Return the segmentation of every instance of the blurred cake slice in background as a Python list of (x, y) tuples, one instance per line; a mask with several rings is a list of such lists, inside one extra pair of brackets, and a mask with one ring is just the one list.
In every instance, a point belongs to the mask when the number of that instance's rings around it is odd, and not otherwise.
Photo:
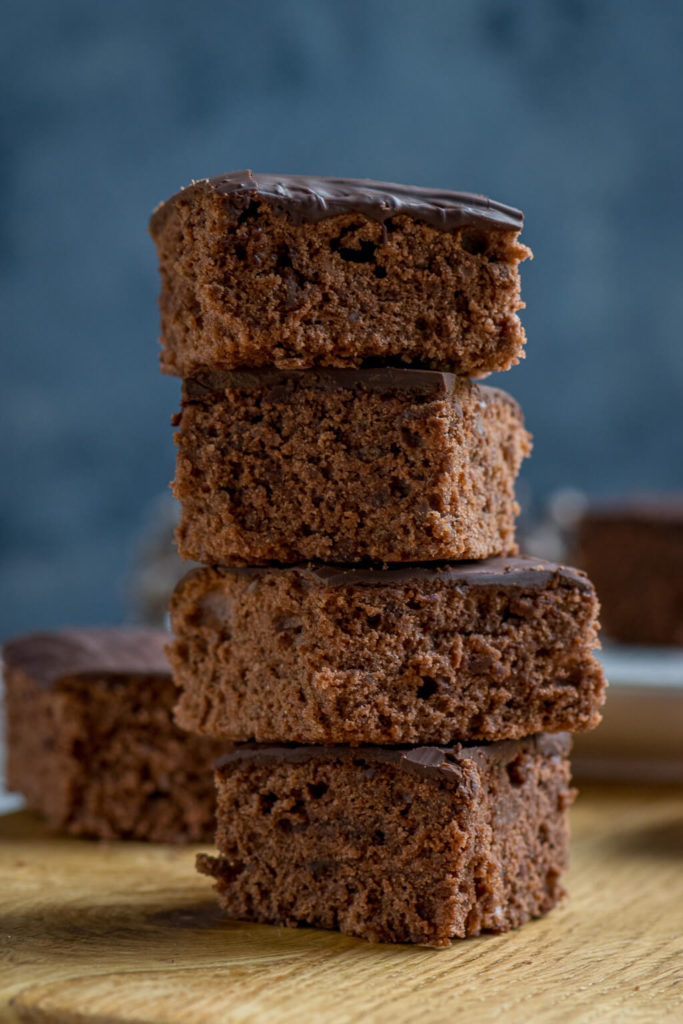
[(589, 574), (599, 598), (603, 649), (597, 653), (609, 683), (609, 697), (599, 729), (575, 737), (572, 762), (576, 778), (597, 778), (641, 782), (683, 782), (683, 493), (668, 493), (625, 496), (599, 502), (572, 488), (562, 488), (550, 495), (541, 518), (520, 524), (520, 549), (527, 555), (570, 562)]
[(50, 826), (80, 836), (106, 839), (129, 839), (176, 843), (212, 840), (214, 826), (213, 760), (225, 751), (225, 744), (186, 734), (172, 720), (176, 694), (164, 650), (168, 637), (163, 631), (123, 628), (85, 628), (29, 634), (9, 640), (2, 649), (7, 723), (7, 782), (9, 789), (23, 794), (28, 808), (40, 814)]
[(592, 579), (599, 594), (602, 607), (601, 621), (606, 636), (611, 640), (626, 644), (683, 646), (683, 494), (639, 497), (602, 504), (588, 505), (578, 521), (573, 559)]

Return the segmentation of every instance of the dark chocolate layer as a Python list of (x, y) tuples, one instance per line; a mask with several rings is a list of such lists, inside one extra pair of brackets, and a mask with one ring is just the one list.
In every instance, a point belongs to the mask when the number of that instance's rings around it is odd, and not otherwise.
[[(222, 397), (227, 389), (248, 390), (261, 389), (267, 399), (275, 402), (284, 401), (300, 387), (325, 391), (346, 390), (373, 391), (391, 394), (401, 393), (431, 397), (436, 399), (452, 395), (460, 378), (449, 372), (387, 366), (355, 369), (330, 367), (300, 370), (257, 369), (241, 370), (207, 369), (183, 381), (183, 400), (190, 402), (206, 402)], [(483, 400), (488, 401), (494, 394), (516, 408), (518, 404), (508, 393), (498, 388), (478, 385)]]
[(410, 773), (444, 782), (459, 781), (457, 769), (464, 761), (483, 758), (489, 762), (496, 760), (507, 761), (525, 744), (547, 756), (565, 757), (569, 752), (572, 740), (568, 733), (541, 733), (523, 740), (506, 740), (488, 744), (457, 744), (451, 747), (408, 747), (283, 745), (241, 744), (221, 758), (216, 765), (217, 769), (242, 761), (255, 765), (338, 760), (362, 762), (370, 767), (374, 764), (397, 764), (401, 769)]
[(19, 669), (39, 685), (48, 688), (67, 678), (91, 676), (170, 675), (170, 669), (164, 651), (169, 636), (161, 631), (129, 628), (85, 628), (28, 634), (10, 640), (3, 646), (3, 658), (6, 669)]
[(184, 381), (184, 395), (188, 401), (200, 401), (221, 395), (229, 388), (244, 390), (263, 389), (276, 401), (285, 398), (288, 391), (300, 386), (326, 391), (363, 389), (372, 391), (393, 392), (401, 391), (438, 396), (452, 393), (457, 379), (454, 374), (429, 370), (383, 366), (357, 369), (330, 367), (300, 370), (257, 369), (237, 370), (207, 369)]
[(375, 221), (384, 222), (395, 216), (404, 215), (426, 223), (438, 230), (449, 231), (468, 226), (514, 230), (519, 231), (523, 224), (523, 214), (518, 210), (481, 195), (368, 180), (285, 175), (254, 174), (250, 169), (221, 175), (195, 182), (156, 209), (149, 226), (153, 235), (160, 227), (167, 208), (191, 190), (200, 190), (230, 196), (233, 202), (246, 209), (251, 201), (263, 201), (273, 208), (286, 214), (296, 223), (314, 222), (337, 215), (357, 212)]
[(586, 574), (579, 569), (556, 564), (529, 556), (502, 556), (474, 561), (391, 565), (383, 568), (352, 568), (336, 565), (304, 565), (284, 567), (228, 567), (220, 569), (225, 573), (239, 575), (249, 578), (273, 572), (296, 572), (327, 587), (338, 587), (360, 585), (389, 586), (416, 581), (442, 581), (459, 586), (516, 587), (527, 590), (541, 590), (555, 579), (586, 592), (592, 592), (593, 587)]

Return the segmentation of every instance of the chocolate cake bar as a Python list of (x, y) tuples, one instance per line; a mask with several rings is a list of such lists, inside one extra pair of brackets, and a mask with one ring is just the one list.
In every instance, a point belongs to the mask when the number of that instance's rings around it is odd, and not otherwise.
[(201, 368), (355, 366), (376, 362), (428, 366), (468, 375), (506, 369), (521, 359), (525, 336), (516, 314), (521, 307), (518, 266), (531, 252), (517, 241), (524, 219), (519, 211), (481, 196), (362, 180), (267, 175), (240, 171), (193, 183), (156, 209), (149, 227), (158, 250), (161, 273), (162, 370), (185, 378)]
[(582, 572), (531, 558), (497, 558), (443, 566), (353, 570), (328, 566), (257, 569), (202, 568), (192, 571), (177, 587), (170, 607), (175, 640), (168, 653), (181, 694), (176, 718), (185, 729), (233, 741), (398, 744), (518, 738), (541, 731), (581, 731), (597, 725), (606, 683), (595, 656), (598, 605), (593, 587)]
[(579, 564), (588, 571), (596, 583), (602, 604), (602, 622), (608, 638), (628, 644), (665, 645), (683, 646), (683, 495), (633, 499), (617, 503), (596, 505), (587, 509), (579, 524), (575, 556)]
[(176, 696), (164, 650), (167, 634), (155, 631), (124, 629), (81, 629), (28, 635), (9, 641), (3, 648), (8, 732), (8, 787), (24, 794), (28, 807), (44, 816), (50, 825), (83, 836), (178, 842), (213, 839), (215, 798), (212, 773), (212, 762), (226, 750), (226, 745), (184, 734), (173, 722), (172, 711)]
[(449, 374), (386, 367), (360, 370), (325, 369), (301, 371), (208, 371), (186, 381), (177, 437), (178, 453), (174, 492), (182, 507), (177, 547), (183, 557), (211, 564), (295, 563), (307, 559), (350, 563), (366, 559), (391, 562), (475, 558), (515, 552), (514, 520), (519, 508), (514, 497), (514, 481), (530, 443), (518, 405), (505, 393)]
[(569, 737), (562, 733), (480, 746), (405, 748), (294, 747), (238, 748), (226, 757), (217, 773), (218, 799), (217, 857), (199, 855), (198, 870), (215, 878), (221, 907), (232, 917), (287, 925), (307, 924), (336, 929), (371, 940), (445, 946), (453, 938), (508, 930), (551, 909), (563, 893), (559, 879), (566, 866), (568, 837), (566, 810), (574, 795), (569, 787)]

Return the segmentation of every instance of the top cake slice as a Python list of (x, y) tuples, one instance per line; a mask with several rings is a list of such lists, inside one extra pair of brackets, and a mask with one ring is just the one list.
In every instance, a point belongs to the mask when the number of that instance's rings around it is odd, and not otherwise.
[(149, 226), (158, 250), (161, 274), (162, 370), (187, 377), (202, 366), (227, 368), (250, 367), (310, 368), (316, 366), (361, 366), (378, 363), (426, 366), (463, 375), (477, 375), (506, 369), (521, 359), (525, 335), (516, 313), (521, 307), (518, 265), (531, 252), (517, 240), (524, 218), (518, 210), (477, 195), (363, 180), (266, 175), (240, 171), (193, 183), (157, 208)]

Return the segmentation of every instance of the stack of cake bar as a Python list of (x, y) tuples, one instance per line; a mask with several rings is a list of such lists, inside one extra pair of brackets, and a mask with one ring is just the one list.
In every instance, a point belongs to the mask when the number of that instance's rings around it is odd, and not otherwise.
[(200, 856), (198, 869), (214, 878), (221, 904), (233, 917), (267, 922), (318, 925), (377, 940), (446, 945), (451, 938), (506, 930), (550, 909), (562, 893), (559, 878), (567, 863), (570, 732), (596, 726), (605, 683), (595, 658), (597, 601), (589, 580), (576, 570), (516, 555), (514, 482), (530, 443), (519, 407), (508, 394), (470, 379), (510, 367), (522, 354), (518, 265), (529, 253), (518, 241), (522, 214), (483, 197), (362, 181), (267, 176), (240, 172), (194, 183), (156, 209), (150, 226), (160, 256), (163, 369), (184, 379), (175, 490), (182, 508), (177, 542), (182, 556), (205, 564), (181, 581), (172, 600), (172, 667), (181, 692), (176, 716), (182, 728), (235, 745), (218, 766), (218, 857)]

